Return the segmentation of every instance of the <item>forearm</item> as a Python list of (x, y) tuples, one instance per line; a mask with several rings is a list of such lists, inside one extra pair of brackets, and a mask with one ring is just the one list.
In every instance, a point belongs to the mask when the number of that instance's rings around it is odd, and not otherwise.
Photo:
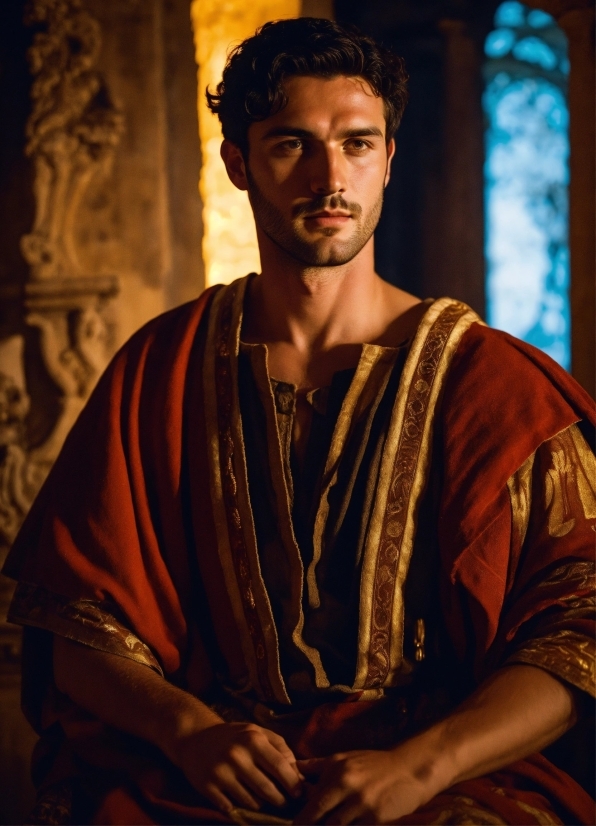
[(461, 781), (484, 775), (541, 750), (558, 738), (574, 724), (576, 717), (574, 694), (570, 688), (542, 669), (524, 665), (517, 665), (502, 668), (490, 678), (463, 704), (447, 718), (407, 743), (418, 755), (427, 755), (426, 765), (421, 765), (420, 771), (430, 776), (437, 792)]
[(461, 781), (487, 774), (543, 748), (563, 733), (575, 720), (574, 698), (571, 690), (541, 669), (523, 665), (504, 668), (487, 681), (462, 705), (447, 718), (429, 729), (389, 750), (367, 750), (347, 752), (330, 757), (299, 761), (298, 766), (305, 775), (318, 780), (313, 793), (295, 822), (302, 823), (393, 823), (418, 809), (438, 794)]
[(57, 687), (78, 705), (113, 727), (153, 743), (175, 762), (178, 744), (186, 737), (196, 732), (222, 722), (221, 718), (197, 698), (173, 685), (148, 667), (129, 659), (97, 650), (55, 635), (54, 640), (54, 676)]

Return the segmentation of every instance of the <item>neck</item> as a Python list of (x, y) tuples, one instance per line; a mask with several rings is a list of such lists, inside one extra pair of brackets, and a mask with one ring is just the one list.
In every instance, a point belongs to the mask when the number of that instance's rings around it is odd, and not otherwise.
[(372, 238), (352, 261), (338, 267), (308, 267), (290, 256), (266, 237), (259, 237), (262, 271), (253, 281), (247, 302), (243, 335), (249, 340), (269, 342), (285, 342), (305, 353), (326, 350), (339, 343), (368, 341), (375, 332), (371, 327), (371, 321), (383, 299), (383, 283), (374, 270), (374, 250)]

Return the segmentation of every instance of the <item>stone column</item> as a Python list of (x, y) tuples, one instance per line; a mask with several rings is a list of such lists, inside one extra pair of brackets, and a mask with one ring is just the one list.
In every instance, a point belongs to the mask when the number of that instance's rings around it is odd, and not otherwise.
[(595, 229), (595, 123), (594, 110), (595, 88), (594, 7), (570, 10), (559, 17), (557, 21), (568, 37), (570, 66), (569, 87), (570, 137), (570, 246), (571, 280), (570, 288), (572, 327), (572, 374), (592, 396), (596, 396), (596, 344), (594, 332), (596, 328)]
[(484, 185), (483, 174), (484, 152), (484, 126), (481, 102), (482, 87), (481, 68), (481, 57), (477, 43), (462, 20), (444, 19), (439, 22), (439, 27), (445, 38), (443, 148), (443, 174), (441, 208), (441, 271), (437, 278), (442, 293), (461, 299), (483, 315), (485, 302), (484, 295)]
[(596, 396), (596, 344), (594, 331), (596, 327), (595, 232), (596, 213), (595, 206), (595, 192), (596, 182), (594, 153), (595, 137), (595, 12), (592, 0), (524, 0), (528, 5), (541, 9), (554, 16), (567, 37), (570, 67), (568, 99), (570, 120), (569, 132), (570, 144), (570, 175), (569, 236), (571, 272), (570, 294), (572, 329), (572, 374), (592, 396)]

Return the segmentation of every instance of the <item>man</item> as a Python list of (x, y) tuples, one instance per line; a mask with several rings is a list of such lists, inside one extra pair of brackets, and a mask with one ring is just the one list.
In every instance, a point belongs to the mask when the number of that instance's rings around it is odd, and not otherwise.
[(373, 271), (373, 237), (395, 148), (393, 137), (406, 101), (402, 62), (368, 39), (327, 21), (303, 19), (268, 24), (232, 52), (216, 94), (208, 97), (223, 126), (222, 157), (233, 184), (248, 192), (256, 223), (263, 272), (214, 290), (146, 325), (116, 356), (74, 429), (7, 562), (6, 573), (19, 580), (10, 618), (25, 625), (24, 707), (42, 736), (34, 765), (41, 796), (31, 822), (152, 823), (224, 822), (381, 823), (593, 823), (593, 802), (577, 784), (537, 753), (573, 725), (593, 684), (593, 531), (596, 518), (594, 461), (581, 430), (595, 414), (587, 395), (547, 357), (504, 334), (486, 329), (470, 309), (451, 299), (423, 302), (383, 282)]

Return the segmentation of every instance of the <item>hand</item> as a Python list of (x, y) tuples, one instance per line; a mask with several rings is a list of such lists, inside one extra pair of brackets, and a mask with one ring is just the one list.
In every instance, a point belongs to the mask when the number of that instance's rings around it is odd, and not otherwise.
[(176, 761), (196, 790), (209, 799), (218, 809), (227, 812), (235, 806), (258, 810), (264, 801), (282, 807), (287, 802), (279, 787), (295, 798), (301, 794), (301, 777), (296, 766), (296, 759), (282, 737), (267, 729), (252, 723), (227, 723), (223, 722), (186, 736), (180, 746)]
[(309, 802), (296, 818), (295, 823), (308, 824), (323, 822), (329, 824), (369, 824), (390, 823), (414, 811), (434, 796), (439, 789), (432, 788), (423, 765), (413, 772), (411, 765), (421, 762), (407, 759), (409, 749), (399, 748), (389, 751), (363, 750), (334, 755), (331, 757), (297, 761), (298, 768), (305, 776), (319, 779), (310, 795)]

